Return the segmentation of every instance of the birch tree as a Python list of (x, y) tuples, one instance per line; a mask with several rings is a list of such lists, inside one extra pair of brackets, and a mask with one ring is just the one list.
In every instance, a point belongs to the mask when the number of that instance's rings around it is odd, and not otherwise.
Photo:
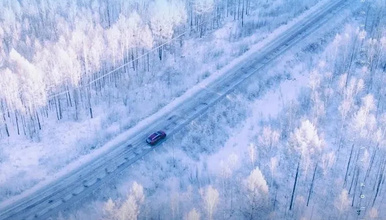
[(138, 216), (140, 212), (140, 207), (144, 202), (145, 198), (143, 192), (143, 187), (139, 184), (136, 182), (134, 182), (131, 188), (130, 192), (127, 197), (120, 206), (117, 206), (115, 202), (110, 199), (104, 204), (103, 210), (103, 214), (104, 218), (111, 220), (134, 220), (138, 219)]
[(202, 37), (206, 28), (208, 24), (207, 23), (209, 22), (206, 22), (210, 13), (213, 11), (214, 7), (214, 0), (196, 0), (194, 3), (194, 9), (196, 16), (196, 27), (198, 28), (200, 35), (200, 37)]
[(362, 98), (362, 104), (358, 111), (356, 113), (353, 118), (352, 124), (354, 131), (358, 131), (361, 137), (366, 137), (375, 130), (376, 126), (376, 119), (374, 113), (373, 115), (373, 111), (375, 108), (374, 100), (373, 95), (369, 94)]
[(255, 162), (257, 158), (257, 154), (256, 147), (252, 142), (249, 146), (248, 150), (250, 161), (252, 165), (252, 167), (255, 167)]
[(42, 73), (36, 69), (37, 68), (22, 56), (15, 50), (11, 50), (10, 55), (10, 60), (19, 79), (20, 84), (20, 97), (25, 109), (19, 109), (22, 111), (33, 111), (40, 107), (45, 105), (47, 100), (46, 87), (44, 82)]
[(186, 215), (185, 220), (200, 220), (200, 215), (198, 211), (194, 208)]
[(300, 157), (305, 173), (307, 174), (308, 169), (312, 162), (312, 158), (313, 158), (315, 154), (319, 155), (323, 148), (323, 140), (319, 136), (316, 127), (308, 120), (302, 120), (300, 127), (295, 129), (295, 130), (291, 135), (291, 142), (295, 150), (299, 153)]
[(113, 64), (115, 66), (117, 62), (118, 59), (120, 58), (119, 53), (119, 49), (120, 37), (121, 33), (119, 29), (116, 25), (114, 25), (111, 27), (106, 31), (105, 32), (105, 37), (107, 42), (107, 46), (108, 50), (107, 49), (108, 56), (112, 58)]
[(150, 25), (153, 35), (158, 39), (159, 45), (159, 59), (162, 60), (163, 56), (163, 48), (161, 45), (167, 40), (171, 39), (174, 33), (174, 28), (182, 23), (186, 21), (186, 13), (184, 5), (178, 2), (178, 1), (156, 0), (151, 7), (151, 13), (152, 15), (150, 21)]
[(21, 98), (20, 100), (20, 95), (19, 91), (20, 89), (19, 80), (16, 74), (11, 71), (11, 70), (7, 68), (8, 69), (0, 70), (1, 79), (0, 82), (0, 99), (4, 99), (7, 104), (8, 108), (10, 111), (23, 109), (23, 104)]
[(247, 195), (246, 193), (249, 203), (249, 207), (247, 213), (246, 213), (250, 219), (255, 219), (257, 214), (256, 212), (258, 207), (262, 204), (264, 204), (264, 203), (260, 201), (264, 201), (267, 198), (268, 194), (268, 186), (266, 182), (265, 178), (262, 173), (258, 167), (256, 167), (244, 181), (247, 191)]
[(270, 167), (271, 175), (271, 188), (273, 183), (274, 177), (274, 176), (276, 169), (278, 165), (278, 158), (276, 155), (274, 158), (273, 156), (270, 160), (269, 167)]
[(201, 191), (201, 194), (206, 212), (207, 212), (208, 219), (212, 220), (217, 206), (219, 201), (219, 193), (216, 189), (209, 185), (205, 191)]
[(108, 199), (108, 201), (104, 203), (103, 209), (102, 211), (103, 219), (109, 220), (114, 219), (114, 216), (117, 211), (116, 209), (116, 205), (112, 199), (110, 199), (112, 198)]
[(323, 154), (322, 156), (320, 166), (322, 167), (323, 171), (323, 175), (326, 175), (328, 170), (330, 170), (335, 162), (335, 153), (333, 152), (329, 152), (331, 153)]
[(262, 133), (259, 137), (258, 139), (260, 144), (266, 147), (267, 148), (271, 149), (274, 144), (275, 146), (278, 142), (280, 137), (280, 133), (276, 130), (274, 130), (269, 126), (265, 126), (262, 131)]

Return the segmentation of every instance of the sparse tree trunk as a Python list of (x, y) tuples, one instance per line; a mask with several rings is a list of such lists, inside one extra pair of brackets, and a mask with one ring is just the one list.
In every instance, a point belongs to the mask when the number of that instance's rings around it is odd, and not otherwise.
[(25, 119), (23, 115), (21, 115), (21, 119), (23, 131), (24, 135), (27, 136), (26, 128), (26, 124)]
[(293, 206), (293, 202), (294, 200), (296, 187), (298, 178), (299, 170), (300, 162), (299, 160), (297, 167), (295, 178), (295, 179), (292, 192), (290, 204), (289, 210), (292, 210)]
[(93, 112), (91, 102), (91, 90), (90, 92), (91, 88), (89, 87), (87, 87), (87, 103), (89, 110), (90, 117), (92, 120), (93, 116)]
[(314, 182), (317, 169), (317, 165), (318, 167), (317, 163), (315, 166), (313, 175), (311, 184), (307, 200), (307, 207), (309, 204), (310, 198), (312, 193)]
[(374, 207), (375, 203), (376, 200), (380, 190), (380, 186), (382, 182), (383, 177), (383, 173), (381, 173), (378, 179), (378, 181), (375, 195), (374, 196), (373, 202), (372, 203), (372, 207)]
[(243, 28), (244, 24), (244, 16), (245, 4), (245, 0), (242, 0), (242, 5), (241, 20), (241, 25)]
[(161, 45), (158, 49), (158, 52), (160, 61), (162, 61), (163, 54), (162, 47)]
[(3, 113), (3, 120), (5, 128), (6, 133), (8, 137), (10, 137), (10, 133), (9, 132), (8, 127), (5, 116), (5, 113)]
[(370, 173), (372, 169), (376, 154), (377, 154), (379, 146), (379, 144), (378, 142), (376, 149), (374, 151), (370, 160), (370, 163), (368, 169), (367, 169), (364, 181), (366, 181), (366, 180)]
[[(354, 191), (354, 192), (351, 206), (353, 207), (355, 202), (357, 187), (359, 176), (359, 168), (357, 168), (356, 173), (356, 174), (353, 179), (354, 180), (355, 178)], [(351, 191), (351, 187), (350, 185), (350, 189)]]
[(380, 165), (379, 172), (377, 174), (376, 187), (377, 188), (372, 190), (376, 190), (372, 204), (372, 207), (374, 207), (377, 197), (381, 191), (381, 184), (383, 183), (384, 179), (384, 175), (386, 164), (386, 159), (382, 159), (384, 158), (384, 154), (383, 154), (380, 160)]
[(20, 135), (19, 118), (18, 120), (17, 112), (15, 112), (15, 117), (17, 129), (17, 134)]
[(344, 185), (342, 186), (345, 186), (347, 181), (347, 178), (349, 170), (352, 157), (354, 147), (354, 143), (352, 146), (352, 147), (349, 159), (347, 166), (344, 180)]
[(69, 88), (67, 85), (66, 88), (67, 92), (66, 90), (67, 105), (68, 106), (72, 107), (72, 102), (71, 95), (69, 89)]
[(351, 74), (350, 75), (351, 71), (351, 67), (354, 60), (355, 54), (356, 56), (356, 49), (357, 39), (356, 35), (354, 40), (353, 47), (350, 57), (350, 61), (349, 59), (347, 70), (346, 69), (347, 74), (347, 78), (345, 87), (347, 87)]
[[(355, 172), (354, 174), (354, 176), (352, 178), (349, 190), (349, 195), (351, 192), (351, 188), (352, 190), (353, 183), (356, 177), (356, 175), (358, 171), (359, 174), (359, 168), (357, 166), (359, 165), (355, 165), (354, 171)], [(355, 158), (356, 158), (354, 164), (357, 164), (360, 152), (360, 149), (358, 149), (358, 152)], [(356, 173), (355, 171), (357, 171)]]
[(38, 127), (40, 131), (42, 129), (39, 117), (38, 113), (36, 111), (36, 118), (38, 123)]
[(62, 119), (62, 111), (61, 104), (59, 96), (57, 99), (58, 103), (58, 109), (59, 113), (58, 111), (59, 115), (59, 120)]

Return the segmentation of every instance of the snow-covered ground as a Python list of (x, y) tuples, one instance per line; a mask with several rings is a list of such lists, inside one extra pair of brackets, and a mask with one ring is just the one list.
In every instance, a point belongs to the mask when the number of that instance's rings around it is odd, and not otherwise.
[[(371, 32), (370, 27), (377, 18), (367, 17), (363, 7), (348, 20), (339, 17), (309, 40), (265, 68), (262, 74), (258, 74), (207, 113), (193, 121), (190, 125), (137, 163), (129, 170), (122, 174), (123, 178), (90, 196), (94, 202), (87, 202), (81, 210), (73, 209), (71, 213), (63, 215), (73, 219), (113, 217), (108, 208), (115, 213), (134, 213), (125, 204), (136, 191), (131, 187), (134, 181), (143, 186), (145, 199), (133, 201), (141, 219), (156, 217), (160, 219), (192, 219), (193, 212), (204, 218), (211, 218), (207, 198), (212, 198), (214, 219), (384, 219), (386, 215), (384, 179), (385, 171), (385, 103), (382, 86), (385, 82), (383, 63), (386, 55), (385, 27), (381, 25), (375, 27), (376, 31)], [(366, 61), (371, 58), (371, 54), (363, 55), (354, 54), (354, 61), (346, 87), (344, 69), (351, 55), (349, 49), (357, 43), (354, 39), (362, 39), (362, 45), (356, 51), (368, 52), (373, 37), (378, 41), (377, 59), (382, 60), (373, 73), (367, 71)], [(341, 119), (344, 106), (349, 105), (346, 118)], [(293, 194), (295, 178), (298, 183)], [(368, 36), (361, 38), (365, 30)], [(371, 132), (380, 133), (374, 137)], [(104, 203), (111, 197), (110, 203)], [(267, 194), (264, 185), (269, 189)], [(262, 177), (258, 175), (261, 170)]]
[[(117, 207), (111, 208), (115, 213), (140, 211), (139, 218), (182, 219), (194, 208), (202, 218), (210, 218), (209, 199), (219, 195), (212, 212), (214, 219), (302, 219), (352, 219), (363, 217), (377, 219), (385, 218), (384, 189), (384, 137), (385, 125), (381, 116), (386, 114), (381, 84), (385, 81), (382, 70), (385, 53), (384, 31), (379, 35), (369, 32), (362, 40), (359, 51), (364, 51), (366, 57), (356, 56), (346, 88), (339, 85), (344, 79), (344, 72), (339, 70), (341, 59), (346, 62), (356, 36), (362, 36), (355, 30), (369, 30), (360, 25), (367, 19), (364, 13), (354, 14), (354, 19), (346, 20), (343, 11), (334, 21), (306, 42), (301, 42), (299, 46), (271, 64), (250, 80), (204, 115), (192, 122), (188, 127), (171, 138), (125, 172), (120, 180), (112, 180), (111, 185), (84, 199), (82, 209), (73, 208), (64, 214), (65, 218), (86, 219), (114, 218), (108, 212), (106, 202), (109, 197)], [(126, 110), (114, 104), (114, 113), (106, 117), (97, 111), (95, 119), (76, 123), (68, 121), (48, 131), (43, 131), (40, 141), (32, 145), (28, 142), (20, 143), (20, 139), (8, 139), (1, 144), (14, 147), (3, 148), (0, 178), (3, 199), (21, 192), (60, 170), (66, 172), (65, 166), (76, 159), (70, 166), (77, 166), (123, 141), (124, 136), (135, 130), (126, 132), (116, 140), (102, 147), (103, 143), (120, 133), (129, 123), (121, 118)], [(375, 125), (360, 121), (353, 127), (344, 125), (345, 120), (341, 120), (340, 102), (350, 90), (352, 84), (356, 91), (347, 116), (347, 123), (364, 113), (367, 122), (377, 118)], [(371, 37), (378, 40), (381, 49), (378, 55), (380, 63), (369, 73), (362, 62), (372, 55), (366, 53), (372, 44), (368, 42)], [(166, 111), (198, 89), (232, 66), (231, 64), (207, 79), (161, 110)], [(245, 56), (264, 45), (264, 41), (254, 46), (249, 46), (263, 39), (254, 35), (234, 43), (234, 48), (239, 48), (241, 43), (250, 49)], [(200, 42), (206, 47), (222, 37), (227, 30), (227, 26), (215, 32), (209, 42)], [(289, 209), (298, 161), (300, 165), (299, 177), (294, 195), (293, 206)], [(221, 67), (231, 59), (232, 47), (225, 47), (228, 52), (222, 52), (228, 57), (212, 64)], [(297, 148), (301, 140), (308, 143), (313, 151)], [(159, 112), (140, 123), (134, 130), (144, 126), (157, 116)], [(374, 141), (369, 133), (380, 128), (380, 137)], [(362, 138), (355, 137), (350, 129), (359, 129)], [(125, 210), (126, 201), (139, 210)], [(370, 99), (368, 93), (375, 96), (375, 107)], [(285, 31), (285, 25), (270, 37)], [(132, 182), (138, 182), (143, 188), (144, 200), (141, 196), (142, 188)], [(46, 147), (53, 143), (60, 146), (53, 148)], [(368, 145), (367, 154), (361, 148)], [(359, 79), (363, 79), (363, 88), (359, 89), (361, 84)], [(153, 109), (141, 116), (152, 114)], [(317, 151), (321, 145), (323, 150)], [(369, 168), (374, 163), (373, 169)]]
[[(312, 9), (287, 25), (285, 25), (293, 12), (288, 13), (281, 7), (287, 3), (277, 2), (273, 4), (262, 4), (267, 14), (257, 13), (245, 18), (244, 24), (246, 28), (240, 28), (239, 21), (230, 21), (220, 29), (201, 39), (192, 39), (185, 42), (182, 51), (181, 58), (169, 57), (158, 74), (161, 78), (169, 74), (173, 74), (171, 85), (157, 84), (151, 84), (141, 87), (134, 91), (119, 88), (121, 93), (129, 93), (133, 95), (125, 100), (131, 104), (127, 107), (120, 98), (109, 100), (93, 108), (95, 118), (89, 119), (85, 116), (79, 115), (82, 120), (72, 121), (72, 112), (64, 112), (64, 117), (69, 119), (56, 122), (56, 115), (51, 115), (46, 119), (42, 118), (43, 130), (32, 141), (24, 136), (13, 135), (0, 140), (1, 147), (0, 152), (1, 159), (0, 168), (0, 202), (5, 200), (21, 193), (39, 183), (44, 184), (89, 161), (94, 157), (103, 153), (120, 143), (124, 142), (125, 138), (148, 124), (162, 113), (161, 108), (171, 101), (173, 101), (162, 111), (166, 111), (182, 101), (211, 81), (214, 80), (250, 54), (264, 46), (270, 40), (290, 27), (303, 17), (315, 11), (317, 7)], [(269, 12), (273, 13), (278, 10), (283, 11), (282, 15), (271, 21)], [(257, 21), (265, 23), (260, 26), (253, 26)], [(205, 84), (190, 88), (201, 81)], [(271, 30), (281, 25), (272, 35)], [(213, 78), (204, 81), (209, 75)], [(215, 51), (213, 49), (213, 45), (218, 45)], [(184, 97), (175, 98), (185, 93)], [(130, 127), (137, 126), (126, 132)], [(10, 131), (16, 131), (11, 126)], [(250, 31), (247, 33), (241, 33), (246, 30)], [(231, 59), (233, 64), (228, 65)], [(105, 147), (97, 151), (101, 146)], [(322, 1), (320, 5), (327, 1)], [(182, 74), (188, 72), (192, 74)]]

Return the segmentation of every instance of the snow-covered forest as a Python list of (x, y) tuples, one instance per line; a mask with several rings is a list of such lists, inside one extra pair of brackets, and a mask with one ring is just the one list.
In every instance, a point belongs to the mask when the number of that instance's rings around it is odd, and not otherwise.
[[(5, 186), (0, 189), (1, 197), (6, 198), (22, 192), (77, 158), (98, 148), (121, 132), (128, 129), (144, 118), (152, 114), (190, 88), (247, 51), (250, 45), (264, 39), (270, 32), (315, 4), (317, 0), (301, 1), (214, 1), (208, 0), (186, 1), (137, 1), (1, 1), (2, 12), (1, 23), (1, 81), (0, 160), (0, 181)], [(211, 45), (218, 45), (214, 50)], [(258, 30), (260, 34), (252, 34)]]
[[(386, 87), (386, 2), (381, 1), (363, 1), (357, 9), (341, 11), (341, 15), (266, 67), (216, 105), (125, 171), (119, 180), (115, 179), (68, 210), (59, 213), (58, 219), (220, 219), (386, 219)], [(72, 1), (36, 0), (0, 1), (0, 89), (0, 203), (22, 193), (98, 148), (159, 110), (245, 53), (280, 27), (324, 1), (316, 0), (184, 0), (131, 0), (84, 0)]]
[(294, 49), (286, 56), (268, 67), (267, 74), (254, 77), (252, 81), (257, 83), (246, 82), (227, 99), (203, 116), (193, 121), (186, 130), (177, 135), (171, 142), (148, 156), (123, 175), (128, 180), (112, 182), (112, 186), (99, 192), (102, 196), (91, 196), (95, 201), (66, 216), (71, 219), (81, 219), (89, 215), (105, 219), (157, 218), (166, 219), (384, 219), (386, 215), (385, 197), (386, 137), (386, 91), (384, 85), (386, 81), (386, 17), (381, 13), (386, 5), (367, 4), (352, 14), (350, 19), (342, 20), (318, 33), (320, 36), (307, 41), (298, 49)]
[[(208, 0), (186, 1), (169, 1), (165, 0), (147, 1), (138, 0), (132, 1), (90, 1), (63, 1), (45, 0), (33, 1), (24, 0), (20, 1), (1, 1), (0, 34), (1, 41), (0, 50), (1, 58), (0, 62), (1, 82), (1, 137), (17, 134), (39, 139), (40, 130), (45, 128), (44, 121), (53, 115), (59, 120), (63, 118), (77, 120), (86, 116), (94, 118), (94, 107), (103, 104), (108, 100), (114, 102), (121, 101), (130, 110), (137, 100), (129, 94), (150, 99), (154, 94), (147, 88), (143, 91), (145, 86), (157, 88), (170, 98), (176, 94), (169, 94), (165, 89), (178, 80), (172, 75), (183, 75), (194, 70), (183, 67), (182, 63), (194, 63), (188, 55), (198, 52), (185, 41), (191, 39), (202, 38), (206, 33), (220, 27), (228, 20), (240, 20), (239, 25), (253, 26), (247, 30), (250, 32), (259, 26), (264, 26), (270, 16), (263, 15), (261, 20), (251, 24), (244, 20), (251, 13), (264, 13), (256, 8), (269, 6), (268, 2), (247, 0), (237, 1), (220, 1)], [(316, 0), (303, 1), (275, 2), (276, 6), (271, 6), (279, 13), (294, 3), (298, 5), (291, 10), (285, 11), (286, 15), (280, 22), (299, 13), (313, 4)], [(251, 35), (245, 32), (229, 33), (229, 41), (238, 39), (243, 35)], [(171, 68), (166, 76), (158, 77), (160, 68), (165, 70), (165, 66)], [(172, 93), (182, 91), (186, 88), (175, 88)], [(179, 63), (174, 65), (169, 62)]]

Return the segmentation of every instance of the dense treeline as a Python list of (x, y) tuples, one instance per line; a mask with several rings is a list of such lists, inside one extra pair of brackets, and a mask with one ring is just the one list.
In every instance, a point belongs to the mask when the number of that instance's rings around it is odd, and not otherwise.
[[(204, 36), (207, 31), (221, 27), (226, 19), (239, 20), (242, 27), (245, 17), (258, 6), (267, 4), (267, 1), (235, 0), (217, 1), (211, 0), (180, 1), (174, 0), (163, 0), (147, 1), (143, 0), (127, 1), (88, 0), (76, 1), (33, 0), (5, 1), (0, 1), (1, 14), (0, 19), (0, 90), (1, 136), (9, 136), (14, 133), (23, 134), (32, 137), (42, 129), (42, 118), (54, 114), (58, 120), (63, 119), (65, 110), (72, 112), (71, 117), (77, 120), (82, 112), (87, 112), (88, 116), (93, 118), (93, 106), (108, 98), (122, 99), (126, 105), (125, 95), (111, 92), (112, 88), (119, 90), (127, 87), (134, 89), (149, 82), (167, 55), (178, 56), (186, 39)], [(292, 8), (294, 14), (309, 6), (314, 0), (292, 3), (300, 6)], [(10, 132), (10, 127), (15, 128), (15, 132)]]
[[(239, 18), (241, 13), (246, 14), (250, 6), (250, 1), (242, 1), (243, 6), (234, 2), (228, 2), (227, 6), (220, 4), (215, 5), (214, 1), (200, 1), (190, 2), (161, 0), (155, 1), (43, 1), (1, 1), (1, 7), (3, 12), (0, 19), (1, 55), (1, 105), (2, 119), (5, 125), (10, 120), (14, 120), (17, 125), (19, 135), (19, 121), (37, 123), (40, 129), (39, 115), (46, 115), (54, 109), (59, 120), (63, 117), (62, 111), (71, 105), (77, 108), (88, 108), (92, 118), (92, 98), (106, 87), (119, 84), (123, 77), (120, 73), (134, 71), (140, 68), (150, 72), (156, 59), (162, 60), (164, 47), (170, 49), (174, 47), (173, 43), (162, 45), (186, 29), (188, 23), (191, 31), (199, 31), (201, 36), (207, 30), (219, 25), (224, 16), (238, 14), (234, 18)], [(159, 46), (156, 58), (155, 53), (148, 53), (155, 46)], [(122, 65), (126, 65), (112, 74), (108, 72)], [(147, 53), (147, 58), (141, 60), (137, 58)], [(244, 8), (245, 12), (240, 12), (240, 7)]]

